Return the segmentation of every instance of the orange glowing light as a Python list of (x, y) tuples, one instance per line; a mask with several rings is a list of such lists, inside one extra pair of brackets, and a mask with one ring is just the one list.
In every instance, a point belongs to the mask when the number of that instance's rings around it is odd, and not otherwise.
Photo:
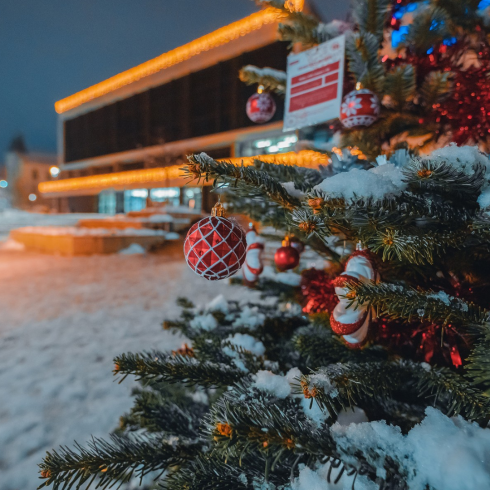
[[(277, 9), (270, 7), (226, 26), (148, 61), (65, 98), (55, 102), (55, 109), (57, 113), (63, 113), (91, 100), (111, 92), (136, 81), (189, 59), (201, 53), (220, 46), (246, 35), (264, 26), (278, 21), (285, 17), (284, 13)], [(300, 2), (294, 1), (294, 5)]]
[(300, 12), (303, 10), (305, 1), (303, 0), (285, 0), (284, 6), (290, 11), (293, 12)]
[[(136, 170), (89, 176), (70, 178), (52, 181), (39, 182), (38, 189), (41, 194), (50, 194), (99, 190), (139, 185), (143, 187), (157, 183), (164, 185), (169, 181), (181, 178), (183, 186), (187, 181), (182, 178), (183, 173), (181, 164), (175, 166)], [(253, 165), (255, 159), (274, 164), (293, 165), (309, 168), (314, 168), (320, 165), (327, 165), (331, 162), (327, 155), (310, 150), (271, 155), (261, 155), (253, 157), (231, 158), (219, 160), (247, 166)]]

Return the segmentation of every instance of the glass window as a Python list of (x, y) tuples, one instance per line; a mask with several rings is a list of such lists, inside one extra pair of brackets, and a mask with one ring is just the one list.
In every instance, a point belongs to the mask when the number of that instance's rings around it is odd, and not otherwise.
[(146, 202), (148, 195), (148, 189), (134, 189), (130, 190), (124, 191), (124, 212), (135, 211), (140, 211), (146, 207)]
[(150, 197), (153, 202), (165, 202), (169, 204), (169, 205), (178, 206), (180, 202), (180, 188), (159, 188), (155, 189), (150, 189)]
[(293, 132), (291, 133), (281, 133), (278, 135), (272, 135), (258, 139), (242, 141), (243, 142), (237, 142), (235, 148), (235, 155), (238, 157), (244, 157), (268, 154), (276, 154), (294, 151), (298, 138), (296, 134)]
[(184, 205), (188, 207), (192, 209), (202, 210), (202, 188), (198, 187), (188, 187), (182, 189), (184, 193), (183, 200)]
[(101, 192), (98, 197), (98, 212), (104, 214), (114, 215), (116, 212), (116, 194), (113, 192)]

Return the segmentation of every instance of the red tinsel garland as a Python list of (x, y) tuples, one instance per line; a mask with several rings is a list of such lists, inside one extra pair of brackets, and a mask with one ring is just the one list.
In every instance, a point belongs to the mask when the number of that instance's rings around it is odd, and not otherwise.
[(312, 269), (302, 270), (301, 291), (304, 298), (303, 305), (303, 312), (308, 314), (312, 313), (331, 312), (338, 302), (333, 283), (336, 276), (332, 276), (323, 270)]

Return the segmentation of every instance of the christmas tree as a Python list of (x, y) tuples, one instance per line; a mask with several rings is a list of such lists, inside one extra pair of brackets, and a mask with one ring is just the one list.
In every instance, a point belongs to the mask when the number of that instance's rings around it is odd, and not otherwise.
[[(351, 89), (370, 90), (381, 102), (380, 118), (368, 128), (345, 129), (332, 122), (332, 134), (341, 132), (339, 147), (347, 151), (325, 168), (316, 169), (257, 162), (251, 167), (214, 160), (205, 154), (193, 155), (185, 169), (190, 178), (210, 180), (226, 191), (229, 208), (242, 211), (261, 223), (293, 231), (330, 262), (329, 269), (261, 276), (256, 286), (264, 298), (245, 305), (219, 297), (206, 306), (197, 306), (182, 298), (182, 317), (164, 323), (165, 328), (183, 333), (190, 342), (175, 352), (126, 353), (116, 358), (114, 371), (121, 381), (130, 374), (141, 382), (132, 410), (121, 418), (120, 428), (107, 440), (94, 440), (86, 446), (50, 451), (41, 465), (42, 487), (79, 488), (92, 484), (103, 489), (149, 475), (165, 489), (223, 489), (304, 490), (336, 488), (465, 490), (490, 487), (490, 325), (489, 321), (490, 263), (490, 160), (484, 152), (490, 127), (486, 121), (489, 47), (486, 6), (475, 1), (435, 0), (421, 2), (377, 0), (356, 1), (352, 25), (322, 24), (290, 7), (280, 35), (294, 43), (296, 49), (305, 49), (344, 32), (347, 37), (348, 72), (345, 94)], [(242, 72), (243, 80), (284, 91), (284, 76), (248, 66)], [(271, 1), (268, 8), (284, 8), (282, 3)], [(474, 146), (445, 145), (450, 142)], [(393, 48), (393, 36), (400, 42)]]

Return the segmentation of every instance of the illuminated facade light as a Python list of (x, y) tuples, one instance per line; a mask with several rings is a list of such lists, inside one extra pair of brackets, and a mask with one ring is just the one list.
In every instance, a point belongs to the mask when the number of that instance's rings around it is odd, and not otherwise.
[(5, 180), (0, 180), (0, 188), (7, 188), (8, 186), (8, 182)]
[[(96, 98), (104, 95), (136, 81), (189, 59), (201, 53), (220, 46), (237, 39), (259, 29), (265, 25), (280, 21), (285, 15), (278, 9), (268, 7), (245, 18), (228, 25), (177, 48), (92, 86), (56, 102), (55, 109), (57, 113), (63, 113)], [(295, 4), (299, 2), (291, 2)]]
[(49, 170), (51, 177), (55, 178), (59, 176), (60, 172), (60, 169), (58, 167), (54, 166), (51, 166)]
[(36, 201), (37, 197), (37, 195), (33, 193), (30, 193), (28, 197), (29, 201), (33, 202)]
[[(138, 170), (65, 179), (54, 181), (39, 182), (38, 188), (40, 193), (45, 194), (67, 193), (85, 191), (100, 191), (113, 188), (122, 189), (126, 187), (138, 185), (145, 186), (153, 186), (157, 183), (162, 185), (171, 180), (181, 179), (183, 187), (188, 181), (183, 179), (182, 165), (176, 165), (168, 167)], [(273, 155), (262, 155), (251, 157), (228, 158), (219, 160), (247, 166), (253, 165), (255, 159), (268, 163), (288, 165), (294, 165), (309, 168), (315, 168), (319, 165), (327, 165), (331, 162), (327, 155), (310, 150), (305, 150), (298, 152), (291, 152)]]
[(300, 12), (303, 10), (305, 1), (303, 0), (285, 0), (284, 4), (285, 8), (292, 12)]

